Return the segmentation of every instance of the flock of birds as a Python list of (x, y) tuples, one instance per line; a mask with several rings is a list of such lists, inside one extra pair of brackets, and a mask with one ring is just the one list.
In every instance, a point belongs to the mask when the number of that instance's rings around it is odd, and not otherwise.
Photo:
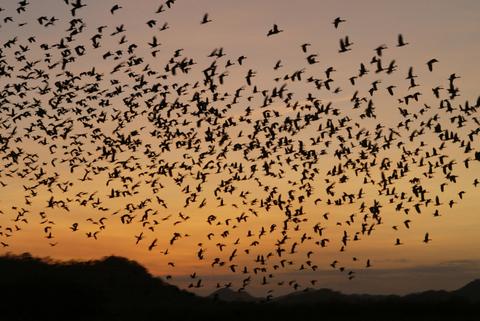
[[(292, 280), (279, 279), (279, 273), (291, 271), (314, 271), (323, 267), (316, 263), (324, 248), (346, 253), (353, 242), (366, 239), (383, 225), (399, 233), (410, 228), (419, 214), (439, 217), (444, 205), (453, 208), (465, 196), (457, 172), (460, 167), (468, 169), (480, 160), (480, 152), (475, 150), (480, 127), (477, 114), (480, 102), (461, 101), (456, 73), (431, 88), (421, 85), (418, 71), (434, 73), (438, 60), (433, 57), (422, 66), (401, 70), (400, 64), (385, 57), (385, 53), (403, 49), (408, 43), (400, 34), (395, 45), (381, 45), (373, 50), (372, 59), (363, 61), (343, 80), (336, 76), (335, 66), (326, 66), (323, 72), (314, 71), (320, 64), (319, 55), (311, 51), (311, 44), (305, 43), (298, 47), (298, 53), (306, 56), (304, 66), (290, 73), (280, 60), (271, 62), (275, 76), (271, 87), (255, 82), (258, 71), (248, 65), (248, 56), (227, 56), (224, 48), (216, 48), (208, 56), (209, 64), (202, 67), (180, 47), (167, 58), (162, 57), (161, 31), (171, 28), (163, 17), (175, 6), (176, 0), (168, 0), (153, 10), (151, 19), (146, 18), (144, 28), (153, 35), (147, 43), (132, 42), (124, 24), (87, 26), (81, 14), (87, 5), (85, 0), (64, 0), (68, 17), (40, 16), (35, 20), (23, 22), (22, 18), (29, 9), (29, 1), (21, 0), (13, 13), (0, 8), (2, 28), (15, 23), (17, 32), (33, 24), (36, 32), (64, 23), (68, 28), (54, 39), (40, 41), (35, 33), (1, 40), (0, 47), (0, 186), (2, 190), (0, 218), (0, 238), (2, 247), (8, 249), (17, 234), (39, 219), (40, 229), (52, 247), (62, 243), (56, 232), (62, 229), (96, 241), (110, 227), (127, 226), (137, 232), (125, 236), (138, 246), (158, 255), (171, 268), (176, 268), (175, 249), (182, 246), (191, 252), (191, 258), (214, 269), (240, 276), (239, 288), (243, 289), (256, 280), (262, 285), (284, 285), (296, 289), (317, 284), (313, 278), (308, 285)], [(373, 259), (352, 256), (349, 260), (336, 258), (327, 264), (351, 279), (355, 277), (354, 263), (365, 269), (373, 266)], [(395, 126), (389, 126), (378, 117), (376, 97), (391, 98), (388, 114), (397, 112)], [(338, 55), (350, 55), (355, 47), (347, 35), (339, 39)], [(265, 32), (267, 38), (282, 37), (282, 28), (275, 24)], [(204, 287), (201, 276), (192, 272), (190, 288)], [(240, 84), (235, 90), (227, 89), (227, 83), (235, 73), (244, 75), (233, 80)], [(349, 91), (352, 95), (342, 104), (324, 97), (339, 97)], [(115, 3), (106, 14), (114, 17), (124, 7)], [(341, 30), (346, 20), (337, 17), (333, 22), (335, 32)], [(215, 23), (208, 14), (199, 15), (200, 25)], [(300, 85), (308, 92), (305, 98), (289, 88)], [(386, 247), (403, 245), (400, 233)], [(452, 150), (460, 151), (464, 158), (459, 162), (450, 155)], [(432, 241), (427, 230), (417, 239), (426, 243)], [(401, 72), (403, 83), (388, 84)], [(92, 67), (85, 67), (85, 56), (94, 61)], [(480, 179), (473, 177), (471, 184), (477, 187)], [(89, 213), (79, 217), (72, 212)], [(389, 223), (400, 218), (399, 224)]]

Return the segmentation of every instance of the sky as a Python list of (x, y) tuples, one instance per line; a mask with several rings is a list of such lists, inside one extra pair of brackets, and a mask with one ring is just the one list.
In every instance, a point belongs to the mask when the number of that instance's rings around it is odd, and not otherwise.
[[(217, 284), (233, 283), (237, 289), (247, 274), (230, 272), (229, 263), (222, 267), (211, 267), (214, 257), (225, 259), (237, 248), (236, 269), (258, 267), (257, 256), (275, 252), (286, 213), (275, 205), (268, 212), (260, 203), (274, 187), (284, 195), (293, 189), (297, 198), (291, 206), (303, 209), (305, 222), (291, 224), (288, 234), (287, 251), (306, 234), (312, 238), (300, 244), (297, 252), (287, 255), (287, 268), (270, 270), (282, 260), (274, 255), (267, 265), (268, 287), (260, 285), (265, 274), (254, 274), (247, 290), (260, 296), (273, 289), (275, 294), (291, 292), (293, 288), (277, 284), (294, 280), (304, 287), (327, 287), (350, 293), (405, 293), (429, 289), (455, 289), (480, 276), (480, 228), (478, 190), (472, 184), (480, 175), (480, 162), (471, 160), (468, 169), (463, 165), (480, 147), (475, 135), (470, 143), (473, 151), (467, 156), (462, 145), (445, 142), (445, 162), (454, 161), (457, 183), (449, 182), (442, 193), (439, 186), (446, 180), (441, 167), (429, 178), (413, 162), (410, 174), (394, 183), (397, 192), (412, 195), (410, 178), (420, 177), (428, 196), (441, 195), (442, 206), (422, 208), (422, 214), (394, 210), (400, 200), (389, 203), (389, 195), (379, 195), (377, 187), (350, 173), (348, 184), (335, 185), (337, 196), (364, 190), (366, 197), (351, 204), (329, 205), (325, 187), (336, 179), (326, 174), (337, 161), (330, 153), (341, 142), (335, 137), (326, 146), (327, 153), (313, 165), (318, 174), (312, 184), (315, 196), (299, 205), (301, 175), (290, 166), (281, 150), (272, 152), (273, 170), (284, 175), (235, 182), (235, 192), (224, 192), (226, 206), (220, 206), (214, 190), (244, 165), (247, 174), (251, 164), (242, 160), (242, 151), (231, 151), (225, 159), (219, 157), (220, 147), (202, 160), (197, 152), (175, 147), (156, 156), (147, 158), (144, 149), (159, 151), (169, 127), (185, 130), (185, 135), (201, 138), (210, 126), (205, 122), (195, 128), (195, 117), (176, 112), (164, 118), (171, 122), (160, 129), (161, 135), (154, 138), (152, 120), (147, 113), (129, 120), (126, 112), (124, 127), (119, 129), (113, 115), (124, 110), (123, 96), (113, 97), (106, 112), (108, 121), (95, 124), (106, 138), (137, 129), (141, 148), (118, 151), (117, 160), (126, 160), (127, 167), (97, 156), (100, 141), (79, 137), (75, 139), (48, 138), (46, 146), (27, 134), (30, 124), (39, 124), (35, 114), (16, 121), (10, 115), (12, 102), (40, 100), (47, 110), (54, 90), (43, 96), (31, 88), (23, 97), (15, 96), (2, 110), (0, 136), (23, 137), (10, 144), (36, 156), (34, 166), (21, 175), (28, 163), (10, 164), (9, 149), (2, 150), (0, 166), (0, 226), (1, 254), (29, 252), (33, 255), (63, 260), (97, 259), (109, 255), (125, 256), (146, 266), (152, 274), (169, 278), (170, 282), (187, 288), (194, 271), (205, 280), (205, 287), (190, 290), (203, 294), (211, 292)], [(112, 80), (128, 84), (123, 95), (135, 93), (133, 78), (128, 73), (145, 73), (146, 67), (167, 74), (165, 67), (177, 49), (182, 49), (179, 60), (186, 57), (196, 60), (190, 72), (162, 78), (149, 76), (149, 82), (169, 87), (169, 103), (176, 99), (175, 88), (184, 83), (190, 89), (198, 80), (202, 90), (203, 71), (216, 59), (208, 56), (215, 49), (223, 48), (224, 57), (219, 57), (217, 75), (225, 71), (225, 84), (218, 85), (225, 100), (214, 100), (207, 90), (201, 93), (218, 109), (224, 108), (239, 88), (243, 87), (241, 101), (225, 113), (239, 124), (227, 129), (233, 143), (246, 145), (252, 141), (252, 124), (239, 121), (248, 106), (252, 111), (252, 119), (261, 119), (266, 109), (281, 121), (299, 113), (278, 99), (265, 109), (262, 100), (245, 81), (248, 70), (254, 71), (253, 85), (269, 91), (285, 82), (299, 105), (309, 105), (308, 95), (313, 92), (325, 105), (329, 102), (349, 119), (354, 131), (374, 133), (377, 124), (398, 130), (403, 145), (413, 150), (420, 145), (420, 154), (408, 158), (417, 161), (435, 148), (440, 151), (441, 141), (430, 131), (415, 141), (409, 141), (408, 135), (425, 127), (423, 120), (438, 113), (443, 120), (441, 125), (465, 137), (479, 126), (474, 122), (475, 112), (469, 114), (465, 127), (457, 128), (444, 110), (420, 112), (424, 104), (438, 108), (438, 102), (430, 90), (436, 86), (447, 88), (450, 74), (461, 76), (454, 82), (461, 92), (452, 105), (475, 104), (478, 96), (480, 9), (479, 1), (209, 1), (178, 0), (162, 13), (154, 13), (163, 1), (84, 1), (87, 6), (76, 11), (86, 25), (70, 46), (85, 45), (86, 53), (66, 68), (75, 75), (94, 69), (104, 74), (100, 87), (107, 92), (117, 86)], [(28, 37), (36, 35), (36, 43), (28, 43), (27, 61), (46, 58), (40, 44), (58, 42), (66, 33), (71, 18), (69, 6), (60, 0), (31, 1), (25, 12), (17, 15), (15, 1), (1, 5), (2, 54), (18, 75), (24, 63), (14, 49), (3, 46), (10, 38), (26, 45)], [(359, 242), (349, 242), (346, 250), (340, 252), (342, 235), (347, 231), (351, 239), (361, 225), (360, 203), (372, 204), (377, 198), (382, 200), (382, 224), (375, 224), (372, 235), (361, 235)], [(350, 99), (356, 90), (367, 97), (373, 81), (378, 81), (379, 91), (375, 93), (376, 119), (362, 118), (360, 110), (353, 110)], [(310, 76), (325, 81), (328, 67), (333, 67), (334, 88), (339, 88), (338, 94), (324, 89), (316, 91), (312, 83), (282, 78), (304, 69), (304, 80)], [(70, 102), (61, 102), (67, 111), (60, 119), (72, 124), (72, 135), (96, 136), (92, 128), (80, 124), (73, 111), (75, 100), (86, 97), (84, 92)], [(315, 149), (309, 138), (319, 136), (318, 125), (311, 125), (292, 137), (289, 131), (277, 135)], [(376, 48), (384, 43), (386, 47), (381, 58), (385, 68), (393, 59), (398, 67), (391, 75), (374, 72), (375, 66), (370, 63)], [(196, 189), (200, 171), (212, 172), (198, 193), (198, 202), (185, 208), (185, 187)], [(146, 198), (153, 199), (145, 208), (136, 208), (130, 225), (120, 220), (129, 202), (136, 205)], [(136, 54), (145, 58), (140, 66), (126, 67), (126, 48), (133, 43), (137, 44)], [(52, 88), (67, 77), (58, 66), (49, 70), (46, 62), (39, 62), (51, 76), (47, 81)], [(53, 185), (31, 188), (42, 169), (56, 177)], [(377, 162), (387, 157), (395, 164), (402, 159), (402, 148), (379, 151)], [(326, 248), (318, 246), (312, 227), (319, 222), (330, 241)], [(176, 163), (176, 179), (185, 173), (182, 183), (159, 173), (163, 165)], [(422, 101), (407, 106), (398, 100), (418, 89)], [(361, 62), (371, 71), (353, 87), (348, 78), (358, 74)], [(69, 210), (45, 207), (51, 197), (69, 202)], [(136, 194), (123, 198), (108, 198), (113, 189), (123, 190), (133, 188)], [(352, 43), (351, 52), (339, 53), (339, 39), (347, 35)], [(132, 181), (108, 180), (114, 167), (119, 168)], [(91, 39), (102, 25), (107, 26), (102, 34), (100, 48), (92, 48)], [(411, 66), (420, 87), (410, 90), (406, 79)], [(412, 127), (398, 126), (403, 120), (398, 107), (408, 109)], [(3, 92), (20, 78), (1, 76), (0, 83)], [(52, 27), (41, 26), (37, 20), (41, 16), (59, 18)], [(67, 159), (75, 159), (74, 155), (85, 158), (74, 171)], [(274, 23), (283, 31), (276, 35), (266, 37)], [(154, 57), (150, 44), (154, 36), (160, 44)], [(193, 165), (193, 173), (177, 168), (182, 162)], [(337, 269), (342, 266), (356, 275), (352, 280)], [(273, 232), (260, 237), (262, 226), (268, 230), (273, 224), (278, 228)], [(396, 47), (398, 34), (403, 35), (408, 46)], [(430, 73), (425, 62), (433, 58), (438, 60)], [(192, 90), (177, 99), (188, 105)], [(119, 35), (111, 35), (122, 23), (127, 31)], [(332, 23), (337, 16), (345, 19), (336, 30)], [(316, 54), (317, 64), (308, 64), (306, 56)], [(358, 152), (358, 142), (346, 139), (353, 151)], [(378, 180), (381, 174), (377, 167), (371, 171), (371, 177)], [(235, 222), (243, 213), (249, 216), (247, 223)], [(305, 166), (300, 156), (292, 156), (298, 167)], [(93, 80), (79, 79), (76, 83), (87, 87)], [(260, 144), (268, 142), (268, 133), (261, 133)], [(202, 141), (199, 151), (208, 151), (209, 143)], [(109, 11), (116, 2), (122, 7), (113, 14)], [(98, 109), (79, 113), (85, 117), (97, 113)], [(109, 210), (103, 211), (94, 204), (97, 199)], [(173, 246), (170, 241), (175, 232), (181, 235)], [(58, 59), (59, 51), (51, 48), (52, 60)], [(153, 29), (145, 25), (151, 18), (157, 22)], [(147, 208), (151, 208), (150, 217), (140, 221)], [(212, 21), (200, 25), (205, 12)], [(422, 241), (426, 232), (432, 240), (427, 245)], [(394, 84), (394, 98), (385, 89)], [(301, 52), (303, 43), (309, 43), (308, 53)], [(204, 250), (206, 259), (198, 260), (199, 250)], [(151, 250), (147, 248), (156, 238), (158, 245)], [(241, 66), (236, 59), (242, 55), (246, 58)], [(106, 51), (113, 54), (108, 59), (101, 58)], [(280, 59), (283, 66), (277, 70), (273, 68)], [(411, 221), (410, 229), (403, 226), (406, 219)], [(137, 245), (135, 235), (145, 237)], [(395, 247), (397, 237), (405, 244)], [(347, 222), (354, 212), (356, 222)], [(99, 102), (87, 101), (82, 108)], [(71, 231), (74, 223), (78, 224), (78, 231)], [(318, 267), (314, 272), (307, 260)], [(236, 64), (227, 69), (227, 60)], [(118, 44), (124, 34), (126, 44)], [(109, 73), (117, 65), (120, 72)], [(207, 206), (198, 208), (203, 198)], [(166, 22), (169, 29), (159, 31)], [(338, 260), (335, 270), (329, 265)], [(86, 235), (96, 233), (98, 240)], [(433, 216), (435, 208), (442, 214)], [(373, 267), (365, 267), (368, 259)], [(148, 170), (157, 173), (148, 177)]]

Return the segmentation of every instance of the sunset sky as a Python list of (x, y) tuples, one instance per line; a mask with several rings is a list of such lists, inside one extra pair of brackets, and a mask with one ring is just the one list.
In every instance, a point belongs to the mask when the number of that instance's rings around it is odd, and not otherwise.
[[(210, 147), (203, 139), (209, 127), (205, 122), (195, 127), (196, 117), (173, 111), (163, 128), (179, 128), (202, 141), (198, 152), (176, 147), (161, 151), (160, 138), (153, 137), (154, 128), (146, 113), (126, 121), (120, 131), (112, 114), (126, 109), (122, 96), (111, 98), (105, 122), (96, 124), (98, 132), (81, 124), (74, 113), (75, 101), (86, 96), (83, 91), (69, 103), (63, 102), (66, 112), (61, 118), (78, 138), (48, 138), (48, 144), (40, 144), (39, 116), (34, 114), (15, 121), (11, 113), (23, 110), (12, 102), (39, 100), (49, 112), (54, 112), (48, 105), (58, 87), (55, 83), (67, 79), (60, 66), (48, 69), (41, 43), (54, 44), (69, 33), (70, 7), (60, 0), (32, 0), (24, 13), (16, 14), (17, 2), (0, 4), (1, 58), (14, 68), (13, 77), (0, 76), (2, 99), (0, 106), (0, 142), (12, 135), (9, 147), (0, 151), (0, 242), (0, 254), (28, 252), (36, 256), (65, 260), (87, 260), (116, 254), (140, 262), (155, 276), (172, 276), (170, 282), (187, 288), (194, 270), (206, 284), (195, 292), (210, 293), (217, 283), (233, 282), (238, 289), (248, 273), (241, 273), (244, 266), (251, 270), (258, 266), (255, 257), (273, 252), (268, 268), (270, 288), (261, 285), (264, 274), (254, 274), (247, 291), (260, 295), (273, 288), (276, 295), (294, 290), (277, 284), (294, 280), (304, 286), (327, 287), (350, 293), (404, 293), (428, 289), (455, 289), (480, 275), (480, 185), (474, 187), (474, 179), (480, 179), (480, 162), (474, 160), (475, 151), (480, 151), (478, 135), (470, 141), (472, 151), (467, 156), (459, 142), (445, 141), (445, 164), (453, 160), (457, 183), (449, 182), (442, 193), (439, 186), (447, 180), (440, 166), (430, 178), (417, 165), (422, 157), (427, 164), (433, 148), (439, 151), (442, 141), (429, 129), (422, 137), (410, 142), (409, 133), (422, 130), (429, 117), (439, 114), (443, 128), (456, 132), (464, 139), (478, 127), (478, 110), (466, 116), (466, 125), (458, 129), (431, 90), (441, 85), (445, 99), (451, 73), (461, 77), (454, 81), (460, 92), (451, 105), (475, 105), (479, 96), (480, 54), (480, 1), (398, 1), (176, 0), (170, 9), (155, 14), (162, 1), (81, 1), (88, 6), (77, 10), (76, 18), (82, 18), (86, 29), (75, 38), (70, 50), (83, 43), (87, 52), (66, 68), (75, 75), (92, 70), (105, 74), (99, 84), (105, 95), (119, 84), (126, 84), (123, 95), (134, 93), (135, 82), (129, 73), (146, 74), (148, 69), (159, 72), (144, 79), (169, 88), (168, 101), (190, 104), (193, 92), (208, 88), (202, 84), (205, 70), (212, 62), (211, 51), (222, 47), (225, 56), (218, 58), (216, 76), (225, 71), (225, 83), (218, 86), (224, 100), (215, 100), (207, 90), (201, 93), (219, 111), (232, 101), (237, 89), (243, 87), (239, 101), (225, 114), (239, 124), (226, 129), (232, 144), (243, 144), (242, 150), (231, 151), (222, 159), (222, 144), (203, 159), (199, 155)], [(279, 87), (285, 82), (298, 105), (312, 105), (308, 98), (310, 92), (323, 103), (339, 110), (340, 116), (330, 116), (336, 121), (345, 115), (359, 137), (375, 136), (376, 124), (384, 125), (384, 136), (390, 127), (401, 133), (390, 149), (381, 150), (369, 175), (378, 183), (382, 177), (378, 165), (387, 157), (395, 167), (403, 156), (398, 141), (412, 151), (420, 147), (420, 154), (408, 156), (410, 173), (392, 184), (398, 194), (413, 195), (411, 179), (417, 177), (433, 202), (417, 214), (411, 202), (404, 201), (402, 211), (394, 209), (400, 201), (389, 202), (389, 196), (350, 170), (346, 184), (335, 184), (335, 198), (326, 194), (326, 187), (339, 178), (327, 174), (338, 161), (332, 154), (342, 141), (334, 136), (314, 146), (311, 139), (321, 134), (317, 123), (293, 136), (281, 131), (275, 141), (282, 137), (316, 150), (327, 149), (312, 166), (318, 172), (312, 183), (313, 196), (300, 203), (298, 197), (307, 193), (300, 188), (301, 172), (294, 169), (306, 166), (303, 158), (271, 149), (272, 170), (283, 177), (260, 176), (264, 159), (256, 161), (258, 181), (252, 178), (236, 182), (233, 193), (224, 192), (225, 207), (215, 195), (215, 189), (238, 172), (249, 175), (252, 163), (242, 158), (243, 151), (250, 142), (254, 120), (262, 119), (267, 109), (281, 123), (286, 117), (294, 118), (299, 111), (277, 99), (264, 109), (261, 91)], [(275, 205), (268, 211), (260, 205), (274, 187), (285, 198), (294, 189), (293, 208), (302, 208), (304, 222), (290, 222), (285, 256), (293, 264), (271, 272), (281, 259), (275, 256), (276, 244), (281, 237), (285, 213)], [(43, 60), (34, 67), (48, 72), (51, 91), (42, 97), (35, 88), (3, 101), (10, 84), (22, 82), (17, 76), (25, 62), (18, 59), (18, 45), (28, 45), (27, 61)], [(89, 139), (101, 132), (106, 140), (117, 131), (128, 134), (136, 129), (139, 149), (118, 151), (115, 165), (99, 153), (99, 141)], [(361, 202), (370, 208), (376, 199), (382, 203), (382, 224), (375, 224), (371, 235), (360, 235), (360, 241), (352, 243), (353, 235), (362, 228)], [(368, 99), (371, 83), (378, 80), (379, 91), (373, 97), (377, 119), (360, 117), (361, 111), (352, 109), (351, 97), (357, 90)], [(162, 78), (154, 76), (170, 72), (164, 69), (179, 48), (184, 49), (176, 59), (191, 58), (196, 62), (188, 73)], [(398, 69), (390, 75), (375, 72), (375, 65), (370, 63), (378, 45), (387, 45), (381, 57), (384, 68), (394, 59)], [(325, 69), (334, 67), (331, 77), (339, 93), (317, 89), (307, 78), (327, 79)], [(35, 164), (22, 175), (30, 159), (11, 164), (10, 150), (34, 154)], [(362, 187), (365, 196), (352, 203), (326, 204), (344, 193), (357, 194)], [(136, 43), (135, 55), (145, 57), (141, 65), (127, 68), (127, 46)], [(197, 192), (198, 198), (193, 206), (185, 207), (187, 194), (196, 190), (202, 171), (211, 173)], [(237, 272), (231, 273), (229, 261), (222, 267), (210, 265), (216, 256), (226, 261), (236, 248)], [(351, 160), (359, 158), (359, 142), (342, 131), (338, 133), (352, 149)], [(121, 222), (129, 203), (138, 204), (148, 198), (152, 201), (132, 212), (132, 222)], [(353, 87), (348, 78), (358, 74), (362, 62), (370, 72)], [(403, 120), (398, 108), (407, 108), (412, 121), (409, 129), (397, 125)], [(415, 91), (421, 92), (420, 101), (406, 105), (398, 100)], [(68, 210), (46, 207), (52, 198), (69, 202)], [(351, 51), (339, 53), (339, 40), (347, 35), (352, 43)], [(105, 25), (100, 48), (93, 48), (91, 38)], [(43, 27), (37, 20), (40, 16), (59, 18), (53, 26)], [(133, 189), (137, 193), (128, 197), (108, 198), (112, 192)], [(28, 188), (47, 176), (57, 177), (52, 185)], [(303, 80), (295, 82), (282, 78), (304, 68)], [(407, 76), (411, 66), (419, 86), (410, 91)], [(109, 178), (114, 168), (119, 168), (131, 181)], [(87, 100), (80, 115), (89, 116), (98, 112), (85, 109), (100, 100)], [(160, 174), (163, 165), (175, 164), (172, 177)], [(348, 248), (340, 252), (343, 232), (349, 232)], [(293, 242), (299, 243), (303, 235), (311, 237), (289, 255)], [(341, 265), (356, 274), (352, 281), (338, 269)], [(317, 222), (325, 229), (320, 239), (312, 229)], [(274, 23), (284, 32), (266, 37)], [(252, 123), (240, 122), (250, 106)], [(84, 157), (73, 171), (68, 159)], [(140, 98), (159, 102), (161, 97), (148, 93)], [(336, 30), (332, 23), (337, 16), (346, 20)], [(79, 79), (75, 84), (87, 87), (94, 79)], [(267, 144), (267, 130), (257, 136), (261, 144)], [(52, 63), (60, 58), (60, 50), (52, 48)], [(314, 53), (319, 63), (309, 64), (305, 57)], [(183, 84), (189, 89), (177, 98), (176, 89)], [(251, 87), (244, 80), (250, 70), (254, 71)], [(16, 45), (9, 49), (3, 44), (17, 36)], [(396, 47), (399, 33), (409, 45)], [(154, 35), (159, 43), (154, 57), (151, 43)], [(326, 248), (314, 243), (322, 238), (330, 239)], [(110, 35), (123, 23), (126, 31), (118, 35)], [(194, 175), (178, 166), (191, 163)], [(426, 62), (434, 58), (438, 60), (429, 72)], [(28, 84), (40, 88), (45, 84), (36, 79)], [(395, 95), (390, 97), (386, 88), (394, 84)], [(113, 14), (109, 11), (116, 2), (122, 7)], [(439, 195), (442, 204), (434, 207), (435, 195)], [(248, 216), (246, 223), (235, 220), (243, 214)], [(201, 25), (205, 12), (212, 21)], [(146, 24), (151, 18), (157, 22), (152, 29)], [(158, 152), (157, 157), (147, 156), (146, 150)], [(308, 261), (319, 267), (314, 271), (308, 267)], [(29, 44), (27, 39), (35, 34), (36, 42)], [(309, 42), (308, 53), (302, 51), (303, 44)], [(425, 245), (424, 235), (428, 232), (431, 240)], [(151, 251), (148, 247), (155, 239), (159, 240)], [(412, 221), (408, 230), (403, 223), (406, 219)], [(246, 57), (240, 66), (237, 59), (242, 55)], [(206, 258), (197, 259), (201, 248)], [(112, 54), (108, 59), (101, 58), (107, 51)], [(283, 67), (273, 70), (279, 59)], [(86, 234), (98, 232), (96, 240)], [(170, 245), (174, 233), (181, 235)], [(433, 108), (423, 114), (425, 104)], [(72, 231), (73, 223), (78, 223), (78, 231)], [(404, 245), (394, 246), (398, 237)], [(141, 219), (149, 207), (148, 219)], [(228, 60), (235, 64), (225, 69)], [(329, 265), (337, 260), (336, 270)], [(136, 236), (144, 235), (137, 245)], [(167, 22), (167, 30), (158, 31)], [(348, 220), (355, 212), (355, 222)], [(277, 229), (268, 233), (273, 223)], [(463, 165), (468, 156), (469, 168)], [(123, 34), (126, 42), (119, 45)], [(119, 72), (110, 73), (117, 65)], [(365, 267), (368, 259), (373, 267)], [(27, 137), (29, 127), (34, 133)]]

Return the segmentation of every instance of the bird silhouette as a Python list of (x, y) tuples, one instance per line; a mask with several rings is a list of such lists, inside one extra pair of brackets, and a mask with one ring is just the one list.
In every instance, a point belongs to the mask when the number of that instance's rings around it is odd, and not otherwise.
[(270, 36), (278, 34), (279, 33), (284, 31), (279, 29), (277, 24), (274, 24), (272, 28), (268, 31), (267, 36)]
[(433, 70), (433, 64), (438, 62), (438, 60), (434, 58), (432, 59), (430, 59), (427, 63), (428, 68), (431, 73)]
[(208, 13), (205, 13), (202, 19), (201, 24), (205, 24), (211, 22), (213, 21), (209, 19), (209, 17)]
[(403, 35), (401, 34), (399, 34), (398, 37), (397, 47), (402, 47), (407, 45), (410, 43), (406, 43), (403, 38)]
[(335, 29), (337, 29), (341, 22), (342, 23), (347, 21), (339, 17), (337, 17), (337, 19), (336, 17), (332, 23), (334, 25)]
[(116, 4), (110, 9), (110, 11), (112, 15), (118, 10), (122, 8), (120, 5)]

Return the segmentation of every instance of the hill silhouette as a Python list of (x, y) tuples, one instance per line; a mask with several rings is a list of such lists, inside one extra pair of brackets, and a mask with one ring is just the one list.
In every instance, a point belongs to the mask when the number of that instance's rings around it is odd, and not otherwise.
[(213, 299), (216, 300), (227, 302), (256, 302), (261, 301), (261, 299), (255, 297), (244, 291), (237, 291), (233, 290), (230, 288), (220, 288), (209, 295), (208, 297)]
[(480, 302), (480, 279), (476, 279), (463, 287), (455, 291), (454, 290), (455, 295), (468, 299), (472, 301)]
[(273, 300), (260, 302), (247, 293), (239, 293), (229, 289), (220, 289), (208, 297), (200, 297), (171, 285), (152, 275), (141, 265), (125, 258), (112, 256), (100, 260), (59, 262), (48, 259), (35, 258), (28, 254), (21, 255), (8, 255), (0, 257), (1, 320), (191, 320), (351, 320), (353, 316), (357, 320), (428, 320), (476, 320), (480, 294), (480, 280), (476, 280), (455, 291), (428, 291), (404, 296), (388, 295), (348, 295), (328, 289), (311, 290), (293, 293)]

